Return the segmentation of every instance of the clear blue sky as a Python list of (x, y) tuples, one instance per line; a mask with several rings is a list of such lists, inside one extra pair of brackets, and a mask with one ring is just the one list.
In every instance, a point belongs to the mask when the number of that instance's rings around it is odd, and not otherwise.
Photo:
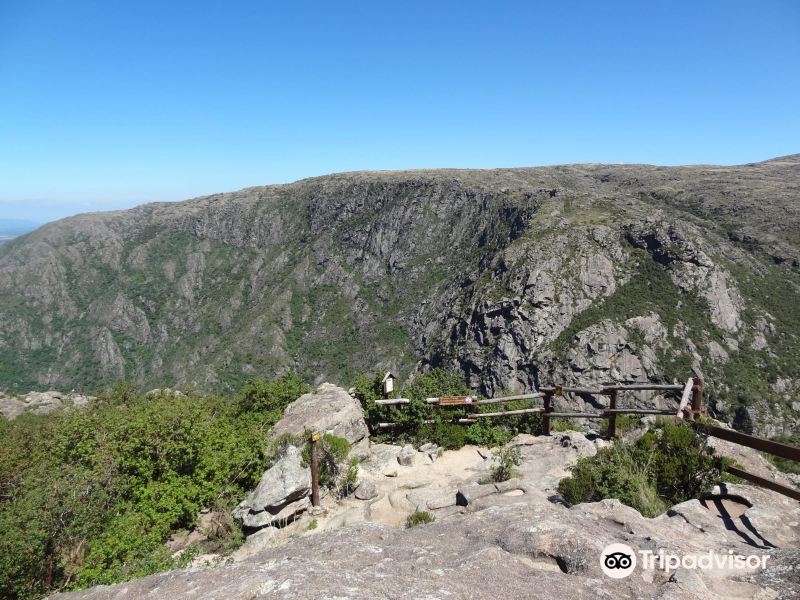
[(481, 2), (457, 1), (335, 2), (87, 1), (0, 0), (0, 217), (45, 220), (77, 212), (129, 206), (147, 201), (170, 200), (346, 170), (434, 167), (530, 166), (570, 162), (743, 163), (800, 151), (800, 1), (643, 2)]

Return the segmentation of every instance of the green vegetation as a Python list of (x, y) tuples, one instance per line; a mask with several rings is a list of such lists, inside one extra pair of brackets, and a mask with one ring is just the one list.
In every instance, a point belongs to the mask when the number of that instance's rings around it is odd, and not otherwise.
[(491, 469), (490, 473), (491, 481), (496, 482), (501, 482), (506, 481), (514, 477), (516, 472), (514, 467), (520, 465), (522, 461), (522, 456), (519, 447), (506, 445), (495, 451), (495, 456), (497, 460), (497, 465)]
[[(252, 489), (275, 454), (265, 434), (287, 404), (305, 387), (294, 374), (271, 381), (260, 380), (247, 385), (239, 396), (233, 399), (210, 395), (162, 395), (143, 397), (128, 385), (119, 385), (101, 392), (97, 404), (92, 409), (55, 412), (45, 416), (24, 415), (11, 422), (0, 420), (0, 598), (36, 598), (58, 589), (72, 589), (127, 580), (179, 565), (164, 544), (171, 533), (192, 527), (201, 508), (229, 511)], [(232, 520), (216, 533), (215, 548), (234, 546), (242, 537)]]
[(662, 427), (648, 432), (632, 445), (617, 441), (612, 447), (601, 449), (595, 456), (581, 459), (572, 469), (572, 475), (559, 483), (559, 492), (571, 504), (615, 498), (651, 518), (660, 514), (669, 506), (700, 496), (721, 479), (724, 468), (729, 464), (729, 460), (715, 455), (713, 449), (687, 425), (666, 424)]
[[(774, 456), (770, 454), (765, 454), (766, 457), (780, 470), (786, 473), (800, 474), (800, 463), (792, 460)], [(776, 437), (775, 441), (795, 446), (800, 447), (800, 432), (796, 432), (791, 435), (784, 435)]]
[[(351, 447), (350, 443), (346, 439), (330, 434), (324, 434), (318, 443), (318, 456), (319, 482), (321, 486), (336, 490), (339, 496), (345, 496), (353, 491), (358, 474), (358, 467), (357, 462), (351, 462), (345, 470), (343, 467)], [(303, 446), (302, 458), (305, 465), (309, 465), (311, 460), (311, 445), (307, 443)]]
[[(634, 416), (622, 414), (618, 414), (616, 417), (616, 433), (618, 436), (642, 426), (641, 419)], [(603, 435), (608, 436), (608, 421), (604, 420), (605, 425), (603, 431)]]
[[(467, 444), (493, 447), (505, 444), (519, 433), (541, 433), (541, 417), (538, 413), (498, 418), (483, 418), (474, 423), (467, 425), (452, 422), (473, 412), (498, 412), (498, 405), (472, 406), (456, 406), (441, 408), (425, 403), (424, 399), (430, 397), (472, 395), (471, 391), (458, 375), (439, 369), (434, 369), (419, 376), (398, 390), (397, 397), (410, 398), (411, 404), (396, 406), (375, 405), (375, 400), (382, 398), (380, 383), (383, 374), (376, 374), (370, 377), (360, 373), (355, 379), (353, 385), (365, 411), (365, 418), (375, 440), (396, 443), (412, 443), (418, 446), (427, 442), (432, 442), (446, 449), (457, 449)], [(531, 404), (524, 401), (516, 401), (503, 404), (503, 410), (530, 408)], [(376, 427), (379, 422), (392, 422), (400, 424), (388, 431)]]
[(432, 514), (426, 511), (416, 510), (408, 516), (406, 520), (406, 528), (411, 528), (420, 525), (428, 524), (433, 522), (435, 518)]

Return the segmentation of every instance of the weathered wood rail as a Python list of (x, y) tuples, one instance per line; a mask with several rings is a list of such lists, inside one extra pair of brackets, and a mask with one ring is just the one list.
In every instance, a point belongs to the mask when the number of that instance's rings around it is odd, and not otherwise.
[[(426, 404), (441, 408), (495, 405), (512, 402), (542, 399), (543, 406), (504, 411), (484, 412), (474, 412), (450, 422), (466, 424), (473, 423), (480, 419), (503, 417), (542, 413), (542, 432), (545, 436), (550, 434), (552, 418), (577, 418), (608, 419), (608, 435), (613, 438), (616, 434), (616, 417), (621, 414), (644, 415), (683, 415), (686, 407), (685, 396), (692, 400), (691, 419), (700, 413), (702, 401), (702, 381), (698, 379), (690, 379), (686, 385), (666, 384), (646, 384), (608, 385), (596, 388), (559, 386), (540, 388), (537, 392), (505, 396), (487, 399), (479, 399), (473, 396), (430, 397), (423, 400)], [(622, 408), (618, 407), (619, 394), (625, 391), (654, 391), (683, 392), (682, 402), (677, 412), (673, 410)], [(553, 398), (566, 394), (573, 394), (581, 396), (609, 396), (609, 408), (596, 412), (555, 412), (553, 408)], [(411, 404), (411, 400), (407, 398), (388, 398), (376, 400), (375, 404), (387, 406), (399, 406)], [(377, 424), (379, 428), (397, 427), (399, 423), (385, 422)], [(426, 423), (432, 423), (436, 420), (427, 420)]]
[[(608, 419), (607, 433), (609, 438), (616, 437), (617, 415), (663, 415), (689, 421), (697, 433), (721, 439), (789, 460), (800, 462), (800, 448), (698, 421), (703, 409), (704, 387), (702, 379), (691, 376), (684, 385), (672, 384), (646, 384), (608, 385), (593, 388), (561, 386), (541, 387), (537, 392), (486, 399), (479, 399), (473, 396), (428, 397), (423, 402), (438, 408), (466, 408), (529, 400), (542, 400), (542, 406), (491, 412), (473, 412), (464, 416), (451, 419), (451, 423), (470, 424), (482, 419), (508, 417), (530, 414), (542, 414), (542, 434), (551, 435), (552, 418), (597, 419)], [(620, 393), (628, 391), (681, 392), (677, 410), (624, 408), (619, 407)], [(609, 400), (608, 408), (592, 412), (556, 412), (553, 407), (553, 399), (568, 394), (583, 396), (607, 396)], [(800, 501), (800, 490), (732, 466), (725, 469), (731, 474), (753, 483)], [(408, 398), (388, 398), (375, 401), (377, 405), (406, 405), (412, 402)], [(397, 427), (400, 423), (387, 422), (378, 424), (379, 428)], [(432, 418), (424, 423), (436, 423)]]

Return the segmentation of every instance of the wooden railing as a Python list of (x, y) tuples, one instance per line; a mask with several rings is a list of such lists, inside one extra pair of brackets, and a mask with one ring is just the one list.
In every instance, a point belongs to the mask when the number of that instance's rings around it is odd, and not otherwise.
[[(701, 422), (699, 418), (703, 411), (704, 384), (702, 379), (691, 377), (684, 385), (668, 384), (648, 384), (606, 385), (592, 388), (560, 386), (542, 387), (536, 392), (485, 399), (479, 399), (473, 396), (454, 396), (425, 398), (424, 403), (440, 408), (465, 408), (521, 401), (542, 399), (542, 406), (494, 412), (472, 412), (464, 417), (454, 418), (450, 422), (464, 424), (475, 423), (480, 419), (506, 417), (538, 413), (542, 415), (542, 434), (550, 435), (552, 418), (589, 419), (608, 419), (608, 438), (616, 437), (617, 416), (621, 414), (634, 415), (671, 415), (680, 420), (688, 420), (699, 434), (714, 437), (800, 463), (800, 448)], [(619, 407), (620, 394), (627, 391), (652, 391), (682, 393), (676, 410), (624, 408)], [(594, 412), (556, 412), (553, 407), (554, 398), (564, 396), (568, 394), (596, 397), (606, 395), (609, 399), (608, 408)], [(732, 466), (726, 469), (729, 473), (748, 481), (800, 501), (800, 490)], [(401, 398), (376, 400), (377, 405), (406, 405), (411, 403), (411, 399)], [(381, 428), (397, 427), (398, 423), (387, 422), (377, 424)], [(436, 420), (426, 420), (427, 424)]]
[[(533, 393), (504, 396), (490, 399), (479, 399), (473, 396), (430, 397), (422, 401), (439, 408), (465, 408), (521, 401), (542, 399), (542, 406), (503, 411), (485, 412), (473, 412), (464, 417), (450, 420), (451, 422), (464, 424), (475, 423), (478, 419), (503, 417), (542, 413), (542, 434), (550, 435), (552, 418), (595, 418), (608, 420), (608, 435), (613, 438), (616, 434), (616, 419), (619, 414), (644, 415), (678, 415), (681, 419), (687, 413), (692, 420), (702, 411), (703, 380), (690, 378), (685, 385), (657, 384), (606, 385), (601, 387), (591, 388), (562, 386), (544, 387)], [(677, 410), (618, 408), (619, 394), (625, 391), (653, 391), (684, 392)], [(609, 396), (609, 407), (605, 410), (594, 412), (555, 412), (553, 408), (553, 398), (573, 394), (583, 396)], [(375, 401), (378, 405), (395, 405), (400, 406), (410, 404), (412, 400), (405, 398), (389, 398)], [(394, 422), (378, 423), (378, 428), (389, 428), (399, 426)], [(686, 397), (691, 401), (691, 409), (688, 408)], [(427, 419), (426, 423), (436, 422)]]

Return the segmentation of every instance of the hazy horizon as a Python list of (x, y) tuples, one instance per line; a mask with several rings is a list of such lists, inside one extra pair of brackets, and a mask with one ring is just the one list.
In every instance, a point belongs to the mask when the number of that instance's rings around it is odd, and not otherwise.
[(46, 221), (81, 212), (124, 208), (153, 201), (176, 201), (202, 195), (344, 171), (449, 167), (485, 168), (574, 163), (742, 164), (798, 152), (800, 83), (796, 75), (800, 44), (800, 4), (791, 1), (646, 4), (631, 1), (545, 5), (523, 2), (410, 2), (399, 5), (307, 3), (300, 6), (244, 1), (221, 6), (210, 1), (113, 3), (8, 0), (0, 4), (0, 132), (0, 216)]

